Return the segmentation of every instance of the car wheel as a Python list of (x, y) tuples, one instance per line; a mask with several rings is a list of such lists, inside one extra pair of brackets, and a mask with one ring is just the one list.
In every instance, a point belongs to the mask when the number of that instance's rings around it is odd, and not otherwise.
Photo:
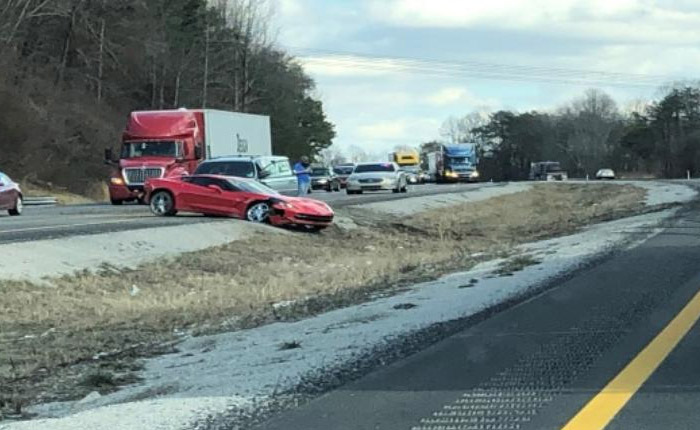
[(405, 182), (404, 184), (400, 191), (402, 192), (400, 193), (406, 193), (408, 190), (407, 185)]
[(123, 200), (110, 199), (111, 204), (117, 206), (119, 206), (123, 204)]
[(150, 203), (150, 208), (152, 213), (157, 216), (172, 216), (178, 212), (175, 208), (175, 201), (173, 195), (168, 191), (159, 191), (151, 196)]
[(334, 188), (332, 184), (329, 183), (329, 184), (326, 189), (327, 192), (332, 192), (334, 191), (333, 187)]
[(246, 212), (246, 220), (251, 222), (262, 223), (269, 221), (270, 211), (270, 207), (268, 203), (264, 202), (256, 202), (249, 206)]
[(21, 196), (17, 196), (15, 203), (15, 207), (13, 209), (9, 209), (8, 212), (10, 216), (18, 216), (22, 214), (23, 210), (23, 200)]

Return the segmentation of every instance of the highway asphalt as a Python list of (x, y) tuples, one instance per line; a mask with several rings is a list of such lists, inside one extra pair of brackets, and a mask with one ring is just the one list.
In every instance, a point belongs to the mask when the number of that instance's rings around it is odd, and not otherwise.
[(260, 426), (259, 430), (370, 430), (393, 429), (418, 430), (539, 430), (544, 429), (589, 430), (605, 429), (622, 430), (699, 429), (700, 423), (700, 296), (700, 204), (696, 204), (667, 225), (663, 232), (637, 247), (620, 252), (551, 286), (538, 296), (496, 314), (412, 356), (385, 367), (295, 409), (284, 412)]
[[(196, 222), (209, 222), (218, 221), (222, 219), (193, 215), (181, 214), (172, 218), (159, 218), (152, 215), (147, 207), (134, 204), (119, 206), (113, 206), (106, 204), (44, 207), (26, 207), (23, 216), (11, 217), (4, 212), (0, 217), (0, 243), (6, 243), (58, 238), (76, 235), (90, 234), (139, 229)], [(427, 184), (411, 186), (407, 194), (394, 194), (387, 192), (348, 196), (344, 191), (331, 193), (324, 191), (315, 191), (309, 196), (326, 201), (334, 208), (340, 208), (344, 206), (427, 195), (473, 190), (486, 186), (500, 186), (497, 184)]]

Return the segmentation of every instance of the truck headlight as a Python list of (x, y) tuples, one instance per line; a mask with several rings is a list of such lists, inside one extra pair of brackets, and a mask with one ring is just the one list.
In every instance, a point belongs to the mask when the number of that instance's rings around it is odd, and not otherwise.
[(449, 171), (447, 173), (446, 171), (446, 176), (451, 177), (458, 177), (458, 173), (457, 172)]
[(475, 170), (476, 171), (473, 171), (470, 175), (471, 178), (478, 178), (480, 176), (479, 172)]
[(111, 184), (116, 185), (124, 185), (124, 180), (120, 177), (112, 177), (110, 180)]

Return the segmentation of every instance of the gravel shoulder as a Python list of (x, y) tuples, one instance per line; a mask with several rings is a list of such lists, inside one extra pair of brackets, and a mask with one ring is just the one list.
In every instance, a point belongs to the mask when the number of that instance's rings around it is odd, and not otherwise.
[[(0, 425), (2, 430), (91, 428), (96, 429), (164, 429), (189, 428), (196, 422), (203, 428), (216, 428), (217, 417), (244, 416), (329, 388), (370, 369), (366, 364), (383, 362), (383, 355), (402, 339), (440, 324), (467, 318), (534, 293), (545, 283), (621, 247), (631, 246), (657, 232), (660, 224), (674, 215), (675, 209), (659, 211), (657, 206), (687, 202), (697, 193), (682, 185), (648, 185), (641, 194), (633, 187), (582, 190), (543, 189), (544, 183), (536, 192), (488, 197), (481, 201), (450, 203), (451, 208), (480, 208), (474, 213), (445, 215), (444, 206), (426, 203), (403, 228), (390, 221), (394, 213), (375, 208), (368, 210), (381, 215), (354, 218), (334, 237), (280, 238), (286, 241), (295, 240), (308, 241), (327, 253), (323, 240), (350, 240), (350, 252), (344, 256), (357, 258), (311, 279), (322, 282), (337, 278), (348, 287), (357, 278), (356, 295), (339, 297), (324, 289), (263, 296), (270, 318), (222, 326), (212, 330), (182, 331), (168, 347), (170, 352), (139, 363), (138, 380), (117, 390), (93, 388), (97, 392), (77, 401), (47, 402), (24, 409), (42, 419)], [(119, 274), (85, 275), (80, 284), (109, 282), (119, 292), (139, 273), (139, 268)], [(284, 256), (271, 255), (272, 265), (265, 270), (293, 271), (295, 263), (308, 275), (310, 260), (283, 260)], [(533, 223), (532, 212), (546, 201), (546, 196), (559, 196), (549, 209), (558, 216)], [(292, 274), (277, 279), (265, 278), (258, 287), (267, 294), (279, 282), (290, 286), (306, 279)], [(510, 228), (495, 228), (509, 218), (494, 219), (494, 214), (515, 207)], [(261, 234), (251, 239), (264, 250), (266, 245), (277, 245), (275, 235)], [(392, 232), (392, 238), (382, 243), (368, 232), (379, 226)], [(196, 278), (224, 283), (231, 272), (208, 278), (206, 267)], [(389, 252), (407, 252), (407, 258), (381, 260)], [(341, 299), (337, 303), (323, 305), (314, 299), (319, 296)], [(236, 308), (217, 309), (230, 319)], [(521, 242), (502, 243), (503, 238), (515, 235)], [(467, 237), (472, 238), (468, 247), (454, 248)], [(224, 257), (230, 258), (238, 254), (224, 246)], [(633, 213), (653, 208), (655, 212), (629, 217)], [(479, 239), (484, 232), (494, 230), (494, 237)], [(588, 224), (623, 217), (625, 218), (581, 228)], [(473, 230), (475, 219), (480, 221), (481, 230)], [(225, 333), (192, 336), (217, 330)], [(436, 247), (417, 254), (430, 243)], [(443, 215), (435, 223), (434, 212)], [(320, 256), (311, 252), (310, 258), (318, 260)], [(177, 281), (169, 286), (177, 292)], [(576, 208), (575, 217), (566, 212)], [(469, 268), (453, 274), (458, 267)], [(350, 271), (350, 278), (339, 275)]]

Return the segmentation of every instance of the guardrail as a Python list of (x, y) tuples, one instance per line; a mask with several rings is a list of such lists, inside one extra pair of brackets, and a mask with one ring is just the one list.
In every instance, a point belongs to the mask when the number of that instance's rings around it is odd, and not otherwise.
[(55, 197), (47, 196), (40, 197), (25, 197), (23, 200), (23, 204), (26, 206), (45, 206), (56, 205), (57, 201)]

